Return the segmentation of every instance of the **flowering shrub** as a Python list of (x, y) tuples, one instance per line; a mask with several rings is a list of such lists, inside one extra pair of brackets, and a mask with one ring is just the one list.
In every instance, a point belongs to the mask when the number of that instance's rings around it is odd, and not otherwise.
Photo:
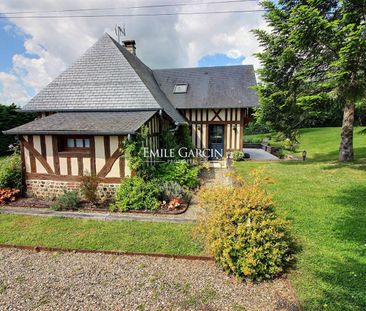
[(175, 198), (171, 199), (168, 205), (169, 210), (170, 209), (174, 209), (179, 207), (185, 202), (182, 199), (178, 198)]
[(265, 191), (262, 186), (262, 175), (254, 172), (251, 183), (245, 182), (242, 178), (236, 177), (235, 186), (223, 186), (205, 189), (200, 193), (200, 202), (207, 212), (199, 221), (195, 232), (201, 237), (207, 250), (225, 270), (232, 273), (238, 277), (259, 281), (272, 278), (282, 272), (292, 261), (292, 251), (287, 222), (276, 216), (274, 212), (272, 199)]
[(20, 192), (20, 190), (19, 189), (3, 188), (5, 189), (0, 189), (0, 205), (7, 202), (15, 201), (16, 197)]

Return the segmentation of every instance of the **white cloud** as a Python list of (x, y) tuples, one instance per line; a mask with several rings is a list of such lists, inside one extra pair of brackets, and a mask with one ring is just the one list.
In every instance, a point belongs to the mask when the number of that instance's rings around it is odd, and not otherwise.
[[(15, 30), (8, 26), (6, 31), (20, 31), (28, 35), (25, 44), (26, 54), (13, 55), (13, 69), (10, 75), (16, 77), (17, 85), (33, 89), (37, 92), (47, 84), (68, 66), (99, 38), (106, 31), (114, 35), (113, 29), (115, 24), (126, 24), (127, 34), (127, 39), (135, 39), (137, 43), (137, 54), (144, 62), (152, 68), (183, 67), (197, 66), (199, 59), (208, 54), (223, 53), (231, 57), (246, 56), (245, 63), (253, 63), (258, 67), (258, 61), (251, 55), (259, 50), (258, 44), (250, 29), (266, 27), (260, 12), (255, 13), (206, 15), (184, 15), (165, 17), (127, 17), (51, 19), (9, 19), (17, 26)], [(100, 7), (116, 7), (132, 5), (152, 4), (146, 0), (123, 1), (115, 0), (69, 0), (59, 1), (49, 0), (27, 1), (1, 0), (0, 5), (0, 11), (53, 10), (69, 8)], [(210, 11), (248, 9), (259, 8), (255, 3), (245, 2), (235, 4), (205, 5), (175, 8), (170, 8), (169, 11)], [(105, 13), (125, 13), (126, 11), (116, 10)], [(148, 11), (134, 9), (130, 14)], [(14, 97), (17, 102), (24, 101), (24, 94), (18, 99)], [(169, 10), (161, 8), (153, 11), (158, 12)], [(165, 3), (161, 0), (155, 3)]]
[(39, 92), (41, 88), (51, 82), (54, 77), (66, 68), (66, 63), (61, 59), (53, 55), (44, 48), (35, 42), (34, 39), (27, 39), (24, 44), (27, 54), (38, 56), (34, 58), (28, 56), (17, 54), (13, 56), (13, 67), (14, 71), (24, 84), (33, 88), (37, 92)]
[(29, 97), (24, 86), (18, 78), (14, 75), (3, 72), (0, 72), (0, 103), (5, 104), (11, 104), (15, 102), (18, 105), (22, 105), (28, 101)]

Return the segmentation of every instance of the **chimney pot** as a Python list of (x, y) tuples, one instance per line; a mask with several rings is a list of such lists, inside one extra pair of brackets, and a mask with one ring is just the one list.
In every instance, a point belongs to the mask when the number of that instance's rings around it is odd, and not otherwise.
[(123, 42), (123, 43), (125, 47), (128, 51), (134, 55), (136, 55), (136, 44), (135, 40), (126, 40), (124, 41)]

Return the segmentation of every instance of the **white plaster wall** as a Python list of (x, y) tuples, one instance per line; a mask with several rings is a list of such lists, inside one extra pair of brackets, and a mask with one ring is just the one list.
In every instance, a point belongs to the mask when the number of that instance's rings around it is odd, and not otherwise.
[(71, 174), (74, 176), (78, 176), (78, 162), (77, 158), (73, 158), (75, 157), (71, 158)]
[(105, 160), (104, 141), (104, 137), (102, 136), (96, 136), (94, 137), (95, 141), (95, 147), (96, 165), (96, 173), (98, 174), (104, 165), (106, 161)]
[(60, 174), (63, 175), (68, 175), (67, 168), (67, 158), (63, 157), (60, 157), (59, 160), (60, 170)]
[(46, 159), (52, 170), (54, 170), (53, 152), (53, 147), (52, 136), (48, 135), (46, 137), (45, 135), (46, 151)]

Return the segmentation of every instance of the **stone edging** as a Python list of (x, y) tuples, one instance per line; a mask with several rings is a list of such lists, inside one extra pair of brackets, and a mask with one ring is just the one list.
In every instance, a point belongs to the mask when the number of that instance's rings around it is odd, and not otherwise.
[(76, 249), (62, 248), (51, 247), (37, 246), (21, 245), (5, 244), (0, 244), (0, 248), (13, 249), (17, 249), (33, 251), (38, 252), (53, 252), (72, 253), (95, 254), (115, 255), (120, 256), (141, 256), (154, 257), (167, 258), (178, 259), (193, 260), (210, 261), (214, 261), (213, 257), (205, 256), (181, 255), (174, 255), (155, 253), (148, 253), (126, 252), (103, 250)]
[(186, 218), (179, 215), (175, 215), (143, 214), (123, 213), (125, 214), (94, 212), (85, 212), (63, 211), (53, 211), (49, 209), (26, 208), (10, 207), (0, 207), (0, 213), (11, 214), (16, 214), (32, 216), (49, 217), (59, 217), (79, 219), (86, 219), (108, 221), (116, 221), (120, 220), (135, 221), (158, 222), (186, 223), (195, 223), (195, 219)]

